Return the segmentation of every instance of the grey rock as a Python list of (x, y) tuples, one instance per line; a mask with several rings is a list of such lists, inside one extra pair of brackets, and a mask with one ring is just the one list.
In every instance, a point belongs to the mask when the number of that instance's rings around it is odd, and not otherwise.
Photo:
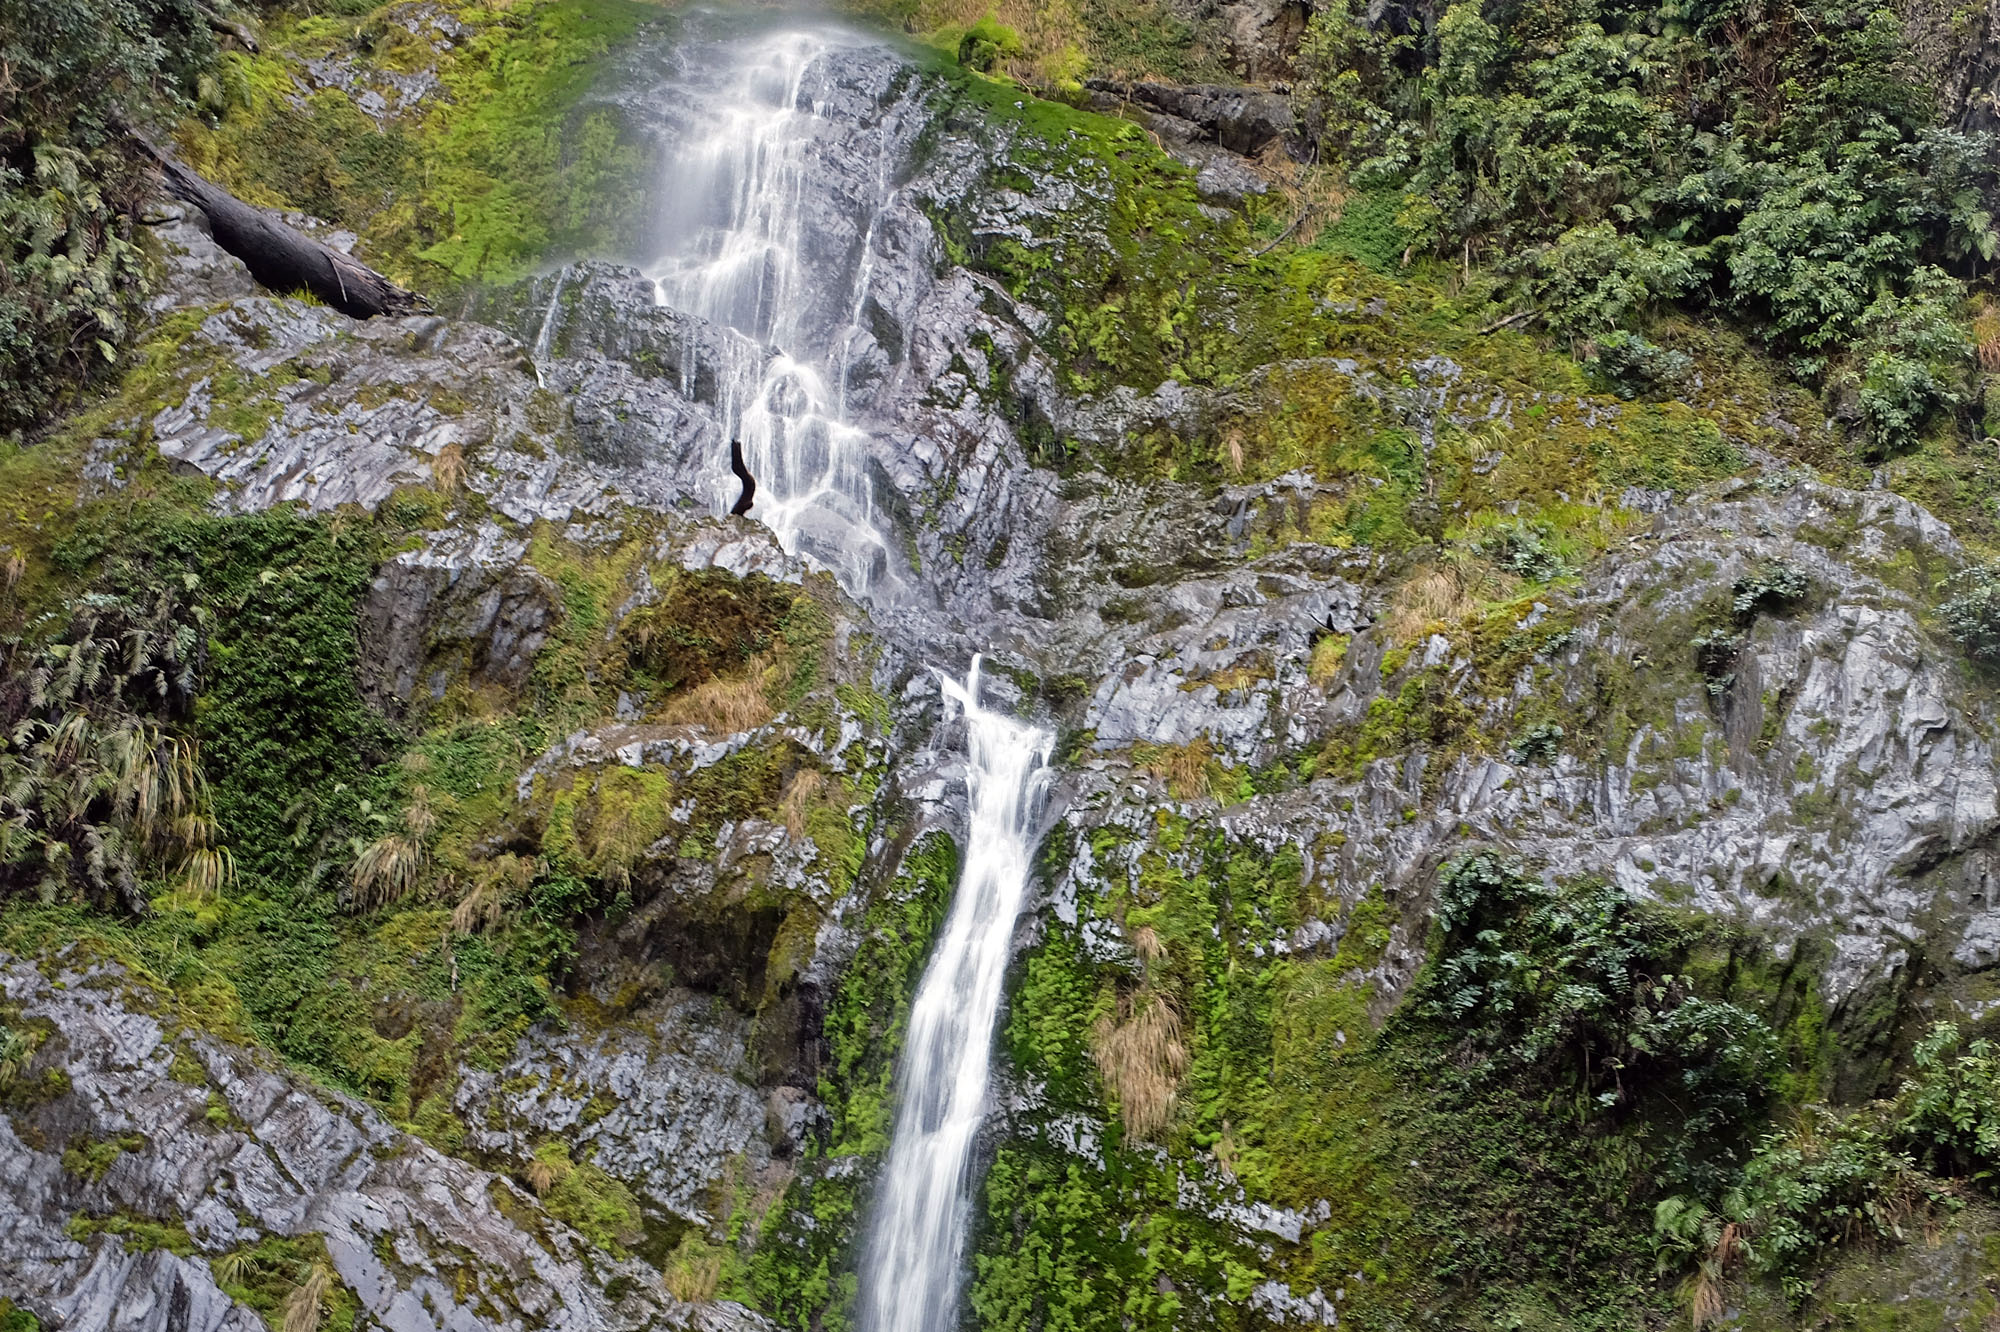
[[(67, 1079), (61, 1091), (0, 1120), (0, 1294), (65, 1330), (177, 1327), (252, 1332), (263, 1322), (220, 1290), (209, 1261), (267, 1235), (321, 1235), (338, 1278), (361, 1302), (364, 1325), (390, 1332), (675, 1327), (752, 1332), (767, 1325), (738, 1306), (684, 1304), (668, 1294), (652, 1269), (596, 1251), (506, 1179), (474, 1168), (396, 1130), (371, 1108), (276, 1071), (266, 1057), (170, 1026), (155, 1009), (164, 1001), (114, 967), (0, 957), (0, 994), (30, 1022), (47, 1021), (58, 1034), (39, 1049), (25, 1076), (37, 1080), (56, 1069)], [(75, 1240), (66, 1229), (75, 1217), (141, 1216), (184, 1227), (194, 1256), (132, 1251), (110, 1233)], [(114, 1140), (130, 1143), (95, 1181), (64, 1171), (64, 1148)], [(198, 1083), (167, 1076), (178, 1058), (202, 1069)], [(623, 1294), (604, 1293), (614, 1277)]]

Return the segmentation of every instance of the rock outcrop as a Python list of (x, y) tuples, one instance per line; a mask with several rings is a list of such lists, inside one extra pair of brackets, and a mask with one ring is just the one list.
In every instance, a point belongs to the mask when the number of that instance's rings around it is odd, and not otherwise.
[[(766, 1324), (739, 1306), (685, 1305), (668, 1294), (652, 1268), (596, 1250), (510, 1179), (470, 1166), (389, 1125), (375, 1109), (275, 1069), (269, 1059), (191, 1029), (172, 1001), (152, 993), (118, 964), (77, 958), (0, 964), (0, 999), (16, 1024), (48, 1034), (10, 1085), (9, 1114), (0, 1124), (0, 1250), (9, 1255), (0, 1292), (66, 1330), (187, 1328), (191, 1332), (256, 1332), (263, 1318), (225, 1290), (217, 1268), (226, 1255), (256, 1257), (272, 1237), (318, 1237), (333, 1275), (369, 1325), (393, 1332), (482, 1328), (632, 1329), (662, 1325), (721, 1332), (753, 1332)], [(248, 1285), (240, 1260), (226, 1285)]]

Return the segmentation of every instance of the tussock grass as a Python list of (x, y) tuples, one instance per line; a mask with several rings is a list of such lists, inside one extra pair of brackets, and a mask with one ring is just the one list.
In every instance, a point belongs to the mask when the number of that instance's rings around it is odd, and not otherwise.
[(1186, 744), (1173, 746), (1142, 746), (1135, 748), (1134, 757), (1150, 774), (1165, 781), (1171, 793), (1178, 799), (1191, 799), (1211, 794), (1218, 764), (1206, 735)]
[(724, 1252), (691, 1235), (683, 1238), (671, 1255), (662, 1272), (667, 1291), (675, 1298), (687, 1302), (703, 1302), (713, 1299), (720, 1284)]
[(1436, 626), (1457, 624), (1477, 610), (1477, 603), (1459, 570), (1447, 567), (1426, 569), (1400, 584), (1394, 592), (1384, 623), (1385, 633), (1393, 644), (1414, 645)]
[(754, 669), (748, 677), (716, 678), (704, 682), (685, 694), (673, 699), (663, 711), (662, 720), (669, 724), (697, 725), (719, 734), (734, 734), (751, 730), (768, 723), (775, 714), (762, 683), (762, 672)]
[(433, 480), (438, 490), (447, 495), (453, 495), (463, 488), (469, 474), (469, 466), (462, 446), (454, 441), (444, 445), (431, 460), (429, 465)]
[(534, 861), (508, 852), (482, 865), (472, 885), (454, 907), (451, 927), (460, 937), (488, 931), (501, 923), (509, 902), (524, 893), (532, 882), (536, 869)]
[(292, 1292), (285, 1301), (281, 1332), (317, 1332), (323, 1317), (323, 1305), (333, 1286), (333, 1273), (324, 1261), (315, 1261), (304, 1280)]
[(1120, 1004), (1120, 1015), (1105, 1015), (1094, 1028), (1090, 1043), (1092, 1057), (1126, 1124), (1133, 1136), (1147, 1139), (1163, 1131), (1172, 1122), (1179, 1083), (1188, 1066), (1188, 1052), (1183, 1041), (1180, 1015), (1164, 996), (1143, 989)]
[(359, 910), (371, 910), (398, 901), (416, 887), (428, 858), (426, 842), (438, 824), (427, 787), (419, 783), (413, 787), (410, 802), (402, 815), (402, 827), (367, 843), (357, 854), (351, 874), (353, 906)]
[(789, 836), (794, 841), (802, 840), (807, 834), (807, 814), (814, 800), (824, 783), (824, 775), (818, 769), (801, 769), (787, 782), (780, 797), (779, 807)]

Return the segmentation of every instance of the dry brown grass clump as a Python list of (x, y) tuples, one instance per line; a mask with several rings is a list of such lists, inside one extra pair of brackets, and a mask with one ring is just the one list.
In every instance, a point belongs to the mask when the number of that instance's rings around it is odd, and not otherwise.
[(314, 1261), (304, 1281), (291, 1292), (285, 1303), (281, 1332), (317, 1332), (323, 1316), (323, 1304), (333, 1285), (334, 1274), (324, 1261)]
[(1435, 626), (1457, 624), (1478, 608), (1460, 573), (1453, 568), (1430, 568), (1407, 580), (1396, 589), (1385, 619), (1385, 632), (1391, 643), (1413, 645)]
[(551, 1142), (543, 1145), (525, 1167), (523, 1177), (531, 1190), (539, 1197), (545, 1197), (564, 1182), (574, 1169), (566, 1146), (558, 1142)]
[(803, 839), (806, 834), (806, 817), (813, 801), (824, 783), (823, 773), (816, 769), (800, 769), (786, 784), (781, 795), (779, 805), (788, 834), (795, 841)]
[(427, 859), (426, 842), (438, 824), (427, 787), (419, 783), (412, 788), (411, 799), (402, 816), (401, 828), (375, 839), (360, 849), (352, 870), (353, 905), (360, 910), (374, 909), (398, 901), (416, 886)]
[(691, 1303), (711, 1300), (719, 1287), (724, 1256), (723, 1251), (688, 1235), (679, 1243), (662, 1271), (667, 1291), (677, 1299)]
[(490, 930), (501, 921), (509, 901), (525, 892), (532, 882), (536, 867), (532, 860), (508, 852), (483, 865), (472, 886), (454, 907), (451, 921), (454, 932), (462, 936)]
[(1121, 1016), (1105, 1015), (1092, 1031), (1091, 1052), (1106, 1086), (1116, 1101), (1129, 1132), (1142, 1139), (1160, 1133), (1172, 1122), (1179, 1082), (1189, 1064), (1179, 1014), (1165, 997), (1144, 989), (1120, 1003)]
[(439, 491), (447, 495), (454, 495), (465, 485), (469, 472), (469, 466), (462, 447), (458, 442), (451, 442), (443, 446), (430, 462), (430, 470), (435, 484)]
[(1980, 368), (1990, 373), (2000, 371), (2000, 307), (1983, 298), (1970, 326)]
[(662, 713), (662, 720), (668, 724), (697, 725), (719, 734), (734, 734), (754, 729), (769, 722), (775, 714), (769, 702), (762, 680), (762, 671), (753, 669), (749, 676), (709, 679), (688, 692), (673, 699)]
[(1189, 799), (1210, 794), (1212, 769), (1215, 764), (1214, 752), (1206, 736), (1202, 736), (1187, 744), (1174, 746), (1144, 746), (1135, 752), (1135, 756), (1148, 772), (1166, 782), (1170, 791), (1176, 798)]

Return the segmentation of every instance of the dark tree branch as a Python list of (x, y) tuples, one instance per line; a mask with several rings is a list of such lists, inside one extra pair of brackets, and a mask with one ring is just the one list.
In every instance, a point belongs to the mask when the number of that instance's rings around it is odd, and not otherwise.
[(176, 160), (135, 132), (132, 137), (159, 166), (168, 190), (178, 198), (200, 208), (208, 218), (212, 234), (221, 247), (242, 261), (259, 284), (278, 292), (308, 291), (330, 306), (356, 319), (428, 311), (429, 301), (402, 288), (375, 271), (240, 200)]
[(1529, 309), (1511, 314), (1495, 320), (1477, 330), (1477, 334), (1484, 335), (1489, 334), (1518, 323), (1539, 316), (1539, 310)]
[(213, 31), (232, 37), (250, 53), (255, 54), (261, 49), (253, 30), (247, 25), (225, 17), (213, 9), (203, 6), (200, 10), (202, 17)]

